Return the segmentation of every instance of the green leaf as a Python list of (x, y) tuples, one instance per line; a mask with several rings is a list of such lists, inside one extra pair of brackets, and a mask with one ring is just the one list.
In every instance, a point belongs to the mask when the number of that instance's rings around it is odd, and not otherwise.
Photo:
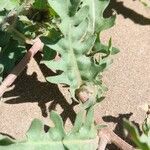
[(78, 132), (79, 132), (79, 131), (83, 124), (84, 111), (81, 111), (77, 114), (74, 125), (71, 131), (72, 134)]
[[(74, 15), (73, 17), (72, 15), (72, 19), (74, 20), (74, 25), (76, 25), (76, 26), (80, 24), (88, 15), (89, 7), (88, 6), (84, 6), (83, 8), (78, 10)], [(72, 14), (72, 11), (71, 12)], [(80, 17), (79, 18), (79, 16), (80, 16)]]
[(96, 129), (99, 130), (101, 129), (109, 126), (106, 125), (98, 125), (97, 124)]
[(150, 8), (150, 2), (146, 0), (139, 0), (143, 5), (149, 8)]
[(82, 138), (95, 138), (97, 134), (97, 132), (96, 128), (94, 124), (94, 110), (92, 105), (90, 108), (89, 106), (87, 113), (84, 124), (83, 125), (79, 132), (80, 132)]
[(140, 138), (140, 140), (142, 143), (146, 143), (150, 150), (150, 130), (148, 135), (147, 135), (143, 133)]
[(0, 135), (0, 148), (2, 146), (14, 144), (15, 142), (10, 138), (6, 136), (2, 135)]
[(44, 52), (43, 59), (41, 62), (42, 64), (44, 60), (45, 61), (46, 61), (54, 59), (57, 53), (55, 53), (57, 52), (53, 50), (48, 47), (44, 46), (43, 49), (43, 54)]
[(71, 5), (70, 1), (66, 0), (48, 0), (48, 2), (50, 5), (54, 10), (60, 17), (65, 18), (68, 14), (69, 13), (68, 6), (72, 6)]
[(115, 17), (108, 18), (104, 19), (106, 18), (103, 18), (103, 13), (107, 6), (108, 6), (109, 2), (109, 0), (84, 0), (83, 3), (83, 5), (88, 5), (90, 9), (89, 12), (90, 23), (89, 32), (94, 33), (96, 30), (96, 33), (102, 32), (101, 31), (109, 28), (113, 26), (114, 25)]
[[(107, 57), (111, 54), (114, 54), (118, 52), (117, 49), (113, 48), (112, 45), (111, 38), (107, 47), (100, 43), (99, 37), (99, 33), (103, 30), (108, 28), (114, 25), (115, 17), (105, 19), (103, 16), (103, 13), (106, 7), (108, 6), (109, 2), (108, 0), (87, 0), (83, 1), (77, 0), (48, 0), (49, 4), (52, 8), (60, 17), (57, 25), (61, 34), (60, 38), (55, 43), (50, 41), (52, 39), (46, 40), (42, 40), (46, 46), (53, 50), (57, 52), (61, 57), (59, 61), (42, 61), (42, 63), (45, 63), (48, 68), (58, 70), (60, 70), (64, 73), (51, 77), (47, 77), (47, 81), (58, 84), (61, 83), (69, 85), (71, 89), (71, 93), (75, 93), (74, 91), (80, 88), (84, 84), (91, 83), (89, 84), (94, 84), (96, 79), (104, 70), (108, 68), (112, 61)], [(100, 57), (98, 61), (95, 56), (96, 53), (104, 53), (105, 56)], [(97, 92), (100, 85), (97, 84)], [(94, 104), (96, 101), (90, 103)], [(72, 97), (76, 97), (73, 94)]]
[(113, 47), (112, 46), (111, 55), (114, 55), (120, 52), (121, 51), (117, 48)]
[(142, 139), (146, 137), (142, 136), (140, 137), (139, 133), (137, 129), (133, 124), (126, 120), (124, 120), (124, 126), (126, 130), (127, 130), (130, 135), (130, 136), (133, 141), (137, 146), (139, 148), (142, 150), (149, 150), (150, 149), (150, 145), (149, 147), (148, 144), (150, 142), (148, 141), (147, 140), (148, 143), (145, 142), (147, 141), (144, 140)]
[[(62, 75), (52, 76), (46, 78), (47, 80), (48, 81), (55, 84), (64, 83), (68, 85), (70, 85), (70, 82), (64, 73), (60, 74)], [(57, 68), (56, 67), (56, 69), (57, 69)]]
[(0, 73), (1, 75), (4, 69), (3, 65), (1, 63), (0, 66)]
[(97, 150), (98, 144), (98, 139), (97, 138), (93, 139), (81, 140), (79, 138), (79, 140), (75, 138), (76, 139), (66, 140), (65, 139), (64, 144), (67, 149), (68, 150)]
[(8, 43), (10, 39), (10, 34), (6, 32), (0, 30), (0, 47), (3, 47), (8, 44)]
[[(36, 119), (33, 120), (26, 135), (27, 135), (25, 139), (21, 140), (16, 140), (9, 138), (10, 137), (0, 135), (0, 150), (28, 150), (26, 149), (33, 150), (50, 150), (48, 149), (57, 150), (81, 150), (79, 149), (86, 150), (96, 150), (98, 146), (98, 142), (99, 140), (97, 137), (97, 132), (96, 134), (97, 129), (100, 129), (98, 127), (94, 125), (93, 107), (92, 107), (87, 110), (86, 116), (84, 116), (84, 112), (83, 110), (78, 113), (76, 117), (76, 120), (74, 126), (70, 132), (69, 133), (65, 133), (62, 119), (57, 113), (53, 111), (50, 113), (50, 117), (54, 124), (54, 127), (51, 127), (46, 133), (44, 130), (44, 125), (40, 120)], [(100, 126), (101, 128), (104, 126)], [(85, 131), (87, 132), (82, 132)]]
[[(13, 69), (13, 68), (20, 60), (24, 55), (25, 49), (26, 51), (25, 46), (19, 45), (19, 44), (15, 39), (14, 41), (11, 37), (9, 40), (6, 38), (6, 41), (2, 43), (2, 42), (1, 43), (2, 48), (0, 52), (0, 61), (1, 71), (0, 76), (3, 80), (3, 77)], [(5, 34), (2, 36), (1, 42), (6, 37)]]
[(67, 134), (63, 141), (64, 144), (67, 149), (72, 150), (80, 149), (85, 150), (96, 150), (98, 146), (97, 133), (96, 127), (94, 125), (94, 119), (93, 109), (91, 106), (87, 112), (86, 118), (84, 120), (83, 117), (83, 111), (79, 112), (77, 115), (76, 120), (74, 126), (74, 127), (69, 134)]
[(40, 10), (43, 10), (48, 8), (49, 6), (47, 0), (35, 0), (33, 4), (33, 8)]
[[(59, 61), (53, 60), (51, 61), (44, 61), (40, 62), (43, 63), (49, 68), (55, 70), (63, 70), (64, 65), (64, 61), (62, 60), (57, 60)], [(46, 78), (49, 79), (51, 78)], [(63, 79), (62, 78), (62, 80), (63, 80)], [(63, 83), (63, 82), (62, 81), (62, 83)]]
[(116, 16), (112, 16), (114, 17), (103, 19), (102, 18), (101, 24), (100, 22), (98, 26), (100, 27), (97, 27), (97, 31), (99, 32), (100, 31), (105, 30), (113, 26), (114, 26), (114, 21), (115, 23)]
[(103, 95), (101, 98), (101, 95), (97, 97), (97, 103), (99, 103), (105, 99), (105, 97)]
[(50, 115), (50, 117), (53, 122), (55, 126), (55, 127), (50, 129), (49, 131), (49, 135), (53, 138), (52, 139), (57, 141), (59, 140), (62, 140), (66, 134), (65, 133), (63, 126), (63, 122), (61, 116), (60, 118), (60, 114), (59, 116), (56, 112), (52, 111)]
[(3, 9), (11, 10), (16, 8), (19, 7), (20, 1), (21, 0), (0, 0), (0, 11), (5, 10)]
[[(57, 62), (52, 61), (48, 62), (45, 62), (48, 67), (59, 69), (62, 68), (61, 70), (65, 73), (64, 74), (60, 76), (55, 78), (53, 77), (48, 78), (48, 80), (57, 83), (63, 83), (63, 80), (67, 82), (64, 84), (68, 84), (68, 80), (70, 82), (71, 88), (76, 89), (80, 87), (83, 82), (88, 81), (86, 82), (91, 82), (99, 73), (103, 71), (106, 67), (104, 63), (99, 65), (93, 63), (91, 58), (84, 56), (89, 52), (90, 52), (92, 48), (94, 45), (96, 38), (96, 34), (92, 33), (94, 35), (89, 34), (89, 30), (88, 28), (91, 24), (92, 23), (88, 21), (88, 17), (99, 18), (99, 8), (102, 9), (101, 12), (105, 8), (99, 7), (97, 8), (97, 3), (99, 6), (99, 0), (95, 0), (94, 3), (91, 1), (87, 1), (83, 2), (83, 5), (79, 6), (79, 1), (62, 1), (58, 0), (52, 1), (54, 0), (48, 0), (48, 1), (50, 5), (60, 17), (61, 21), (59, 25), (59, 27), (62, 32), (64, 36), (55, 44), (47, 44), (48, 47), (56, 51), (61, 54), (63, 61)], [(70, 8), (76, 9), (75, 10), (72, 14)], [(95, 33), (95, 28), (97, 25), (95, 22), (94, 31)], [(90, 14), (93, 12), (94, 10), (94, 14)], [(92, 4), (93, 7), (91, 7), (91, 2)], [(101, 20), (97, 20), (95, 21), (99, 21)], [(83, 18), (80, 20), (78, 19)], [(71, 16), (69, 14), (70, 12)], [(80, 6), (81, 8), (78, 7)], [(62, 79), (60, 78), (63, 77)]]
[(69, 10), (70, 16), (74, 16), (76, 13), (79, 7), (80, 6), (81, 0), (70, 0), (71, 4), (70, 11)]
[(102, 42), (98, 39), (96, 40), (93, 51), (92, 50), (92, 55), (97, 54), (95, 53), (100, 53), (107, 54), (102, 57), (105, 58), (109, 56), (110, 55), (114, 55), (118, 53), (119, 51), (120, 50), (114, 47), (112, 47), (112, 42), (111, 37), (108, 43), (108, 46), (105, 45), (101, 43)]
[(0, 27), (2, 23), (3, 23), (4, 19), (7, 14), (7, 11), (6, 10), (2, 10), (1, 12), (0, 10)]
[(35, 141), (35, 142), (39, 140), (42, 140), (44, 136), (44, 127), (43, 123), (39, 120), (38, 119), (34, 119), (33, 122), (32, 122), (30, 127), (29, 130), (28, 130), (26, 135), (27, 135), (28, 140)]
[(23, 23), (27, 24), (28, 25), (33, 25), (33, 22), (26, 17), (28, 16), (20, 15), (18, 16), (20, 21)]
[(44, 125), (39, 120), (35, 119), (32, 123), (27, 133), (27, 138), (21, 141), (13, 140), (10, 139), (6, 137), (0, 137), (0, 149), (3, 150), (28, 150), (26, 149), (35, 150), (47, 150), (51, 149), (56, 150), (65, 150), (64, 145), (63, 147), (62, 141), (54, 141), (53, 138), (54, 138), (53, 135), (49, 135), (49, 134), (44, 132)]
[(84, 126), (88, 129), (90, 130), (91, 126), (92, 127), (94, 123), (94, 108), (92, 107), (90, 107), (87, 113), (87, 115)]

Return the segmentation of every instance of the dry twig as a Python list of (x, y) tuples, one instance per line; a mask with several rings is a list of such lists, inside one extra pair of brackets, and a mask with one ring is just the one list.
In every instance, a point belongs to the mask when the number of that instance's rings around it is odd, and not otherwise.
[[(100, 140), (99, 145), (99, 149), (97, 150), (105, 150), (105, 149), (107, 145), (107, 144), (112, 143), (114, 144), (122, 150), (135, 150), (135, 148), (123, 140), (117, 135), (112, 131), (111, 130), (107, 128), (104, 128), (100, 130), (99, 133), (99, 138)], [(100, 121), (96, 121), (97, 123)]]
[(2, 97), (5, 92), (13, 83), (16, 79), (18, 75), (22, 72), (27, 65), (37, 52), (42, 49), (44, 44), (43, 44), (39, 38), (36, 38), (34, 41), (34, 43), (32, 47), (30, 48), (26, 54), (22, 59), (15, 67), (12, 71), (4, 80), (1, 84), (0, 87), (0, 97)]

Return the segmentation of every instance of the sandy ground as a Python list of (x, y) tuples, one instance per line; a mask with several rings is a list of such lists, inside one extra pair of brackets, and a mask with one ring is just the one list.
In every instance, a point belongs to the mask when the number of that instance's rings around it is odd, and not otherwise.
[[(105, 16), (110, 16), (110, 9), (114, 9), (118, 13), (115, 27), (102, 33), (101, 39), (105, 43), (112, 37), (114, 46), (118, 47), (121, 51), (118, 55), (114, 57), (114, 62), (110, 69), (104, 73), (104, 81), (109, 89), (106, 95), (106, 99), (97, 107), (96, 116), (108, 124), (119, 136), (123, 137), (122, 119), (126, 118), (137, 123), (141, 124), (145, 116), (145, 112), (139, 107), (150, 102), (150, 28), (150, 9), (146, 8), (140, 3), (137, 1), (128, 0), (120, 1), (111, 0), (111, 4)], [(0, 102), (0, 132), (8, 134), (16, 138), (23, 138), (30, 124), (32, 119), (37, 118), (42, 119), (46, 124), (50, 124), (49, 118), (47, 116), (47, 112), (51, 109), (59, 110), (64, 120), (69, 122), (73, 121), (75, 114), (73, 110), (74, 103), (70, 105), (65, 99), (70, 97), (66, 89), (59, 88), (56, 86), (46, 82), (43, 75), (48, 75), (52, 73), (43, 66), (38, 67), (37, 63), (33, 60), (29, 65), (26, 74), (26, 70), (17, 78), (15, 89), (5, 94), (3, 100), (7, 102)], [(59, 93), (63, 90), (63, 94)]]

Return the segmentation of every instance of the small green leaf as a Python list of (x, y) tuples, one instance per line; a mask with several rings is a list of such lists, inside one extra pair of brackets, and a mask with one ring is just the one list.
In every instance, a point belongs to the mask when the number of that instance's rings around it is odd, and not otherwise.
[(77, 115), (75, 121), (74, 126), (71, 131), (71, 133), (79, 132), (79, 129), (82, 127), (83, 123), (84, 111), (80, 111)]
[(3, 47), (8, 44), (8, 43), (10, 39), (10, 34), (6, 32), (0, 30), (0, 47)]
[(17, 17), (19, 18), (19, 20), (23, 23), (27, 24), (28, 25), (33, 25), (33, 22), (26, 17), (28, 16), (21, 15)]
[(54, 10), (60, 17), (64, 18), (68, 15), (69, 11), (68, 10), (68, 6), (70, 6), (70, 0), (69, 1), (63, 0), (48, 0), (48, 1), (50, 5)]
[(97, 31), (102, 31), (112, 27), (113, 26), (114, 26), (116, 18), (116, 16), (112, 16), (112, 17), (100, 20), (102, 21), (100, 22), (98, 28), (97, 26)]
[[(88, 16), (89, 8), (88, 6), (84, 6), (83, 8), (79, 9), (80, 10), (76, 12), (72, 18), (74, 22), (74, 25), (78, 25)], [(72, 11), (71, 12), (72, 14)], [(80, 16), (80, 17), (79, 18), (79, 16)]]
[(10, 139), (7, 137), (0, 137), (0, 150), (28, 150), (26, 149), (35, 150), (47, 150), (51, 149), (56, 150), (65, 150), (64, 146), (63, 145), (61, 140), (59, 141), (58, 139), (57, 141), (52, 139), (51, 136), (53, 135), (48, 135), (50, 134), (44, 132), (44, 126), (42, 122), (37, 119), (35, 119), (32, 123), (28, 131), (27, 130), (27, 135), (26, 139), (22, 140), (23, 141), (17, 140), (19, 141)]
[(90, 130), (94, 123), (94, 108), (92, 107), (91, 106), (87, 112), (87, 114), (84, 126), (85, 127)]
[(49, 133), (49, 134), (52, 138), (54, 140), (62, 140), (65, 135), (65, 130), (64, 132), (62, 117), (61, 119), (60, 114), (59, 116), (56, 112), (52, 111), (50, 114), (50, 117), (53, 122), (55, 126), (54, 128), (50, 128)]
[(63, 73), (60, 75), (47, 77), (46, 80), (52, 83), (57, 84), (61, 84), (59, 83), (70, 85), (70, 82), (64, 73)]
[(70, 0), (71, 5), (69, 13), (70, 12), (69, 16), (70, 14), (70, 16), (74, 16), (76, 13), (80, 5), (81, 1), (82, 0)]
[(124, 126), (126, 130), (127, 130), (131, 137), (131, 138), (133, 141), (138, 147), (139, 148), (143, 150), (149, 150), (150, 148), (148, 145), (149, 144), (144, 143), (141, 139), (141, 138), (137, 129), (133, 124), (126, 120), (124, 120)]
[(44, 126), (42, 122), (40, 120), (36, 119), (35, 118), (32, 122), (31, 126), (30, 126), (29, 130), (28, 130), (26, 135), (27, 135), (28, 140), (36, 141), (40, 139), (43, 139), (44, 130)]
[(47, 0), (35, 0), (33, 4), (33, 8), (39, 10), (43, 10), (48, 8), (49, 6)]
[(41, 63), (45, 63), (43, 62), (46, 61), (54, 59), (57, 53), (55, 53), (57, 52), (53, 50), (46, 46), (43, 47), (43, 54), (44, 52), (43, 56), (44, 55)]
[(2, 146), (6, 146), (12, 144), (16, 143), (10, 138), (6, 136), (2, 135), (0, 135), (0, 148)]
[(19, 7), (20, 1), (21, 0), (0, 0), (0, 11), (5, 10), (3, 9), (11, 10)]
[[(25, 50), (25, 46), (18, 45), (20, 44), (15, 40), (14, 41), (11, 37), (8, 42), (5, 42), (9, 39), (6, 39), (6, 40), (3, 45), (1, 42), (2, 48), (0, 52), (0, 62), (1, 66), (4, 66), (1, 68), (1, 72), (0, 76), (3, 78), (6, 74), (12, 70), (12, 69), (16, 64), (17, 63), (18, 63), (23, 56), (26, 49)], [(5, 33), (4, 36), (5, 38)], [(3, 40), (3, 35), (2, 38)]]
[(98, 141), (96, 137), (96, 130), (97, 132), (95, 125), (94, 127), (93, 117), (94, 119), (93, 113), (93, 109), (91, 106), (87, 112), (85, 120), (83, 117), (83, 111), (79, 112), (77, 115), (77, 117), (74, 125), (75, 125), (74, 127), (69, 134), (66, 135), (63, 141), (64, 144), (67, 149), (72, 150), (80, 149), (85, 150), (96, 150), (98, 146)]
[(100, 129), (108, 127), (107, 125), (96, 125), (96, 129), (98, 130), (102, 130)]
[(101, 97), (97, 97), (97, 103), (99, 103), (105, 99), (105, 97), (103, 96)]

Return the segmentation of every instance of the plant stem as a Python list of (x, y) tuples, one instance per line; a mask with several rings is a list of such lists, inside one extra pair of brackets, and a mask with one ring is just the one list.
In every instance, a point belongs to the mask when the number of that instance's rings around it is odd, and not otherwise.
[(99, 143), (98, 150), (105, 150), (108, 143), (110, 143), (109, 139), (105, 136), (107, 135), (100, 135), (101, 133), (99, 135), (100, 139), (99, 137)]
[(4, 80), (1, 84), (0, 87), (0, 97), (2, 97), (2, 96), (7, 89), (8, 88), (9, 88), (16, 79), (18, 75), (22, 72), (27, 65), (37, 52), (42, 49), (44, 44), (43, 44), (39, 38), (36, 38), (34, 41), (34, 43), (31, 48), (30, 48), (26, 54), (22, 59), (15, 67), (12, 71)]
[[(104, 128), (100, 130), (99, 133), (100, 141), (99, 146), (99, 150), (105, 150), (106, 145), (109, 143), (113, 143), (122, 150), (135, 150), (135, 148), (123, 140), (117, 135), (112, 131), (107, 128)], [(98, 123), (99, 121), (97, 120), (94, 122)]]

